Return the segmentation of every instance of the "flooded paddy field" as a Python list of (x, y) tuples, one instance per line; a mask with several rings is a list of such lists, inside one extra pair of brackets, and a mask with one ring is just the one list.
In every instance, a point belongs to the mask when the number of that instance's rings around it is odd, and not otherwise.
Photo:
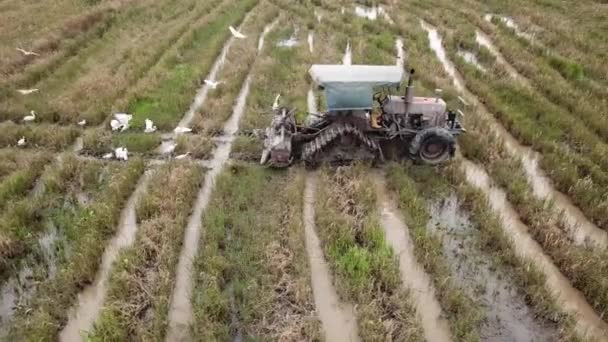
[[(598, 2), (584, 1), (573, 8), (557, 1), (364, 1), (212, 0), (0, 1), (0, 341), (226, 341), (608, 341), (608, 90), (605, 34), (608, 8)], [(417, 95), (441, 96), (450, 108), (461, 109), (467, 133), (459, 138), (455, 157), (437, 166), (420, 165), (409, 160), (315, 166), (295, 162), (288, 170), (259, 166), (263, 145), (260, 137), (273, 118), (273, 107), (294, 109), (297, 125), (313, 122), (331, 106), (308, 73), (311, 64), (377, 64), (415, 70)]]

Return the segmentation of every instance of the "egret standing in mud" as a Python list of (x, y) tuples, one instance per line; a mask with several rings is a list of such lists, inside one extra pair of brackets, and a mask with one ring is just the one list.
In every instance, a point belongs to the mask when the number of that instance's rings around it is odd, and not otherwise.
[(23, 121), (28, 122), (34, 121), (36, 118), (36, 114), (34, 110), (30, 111), (30, 115), (25, 116), (23, 119)]
[(157, 129), (157, 128), (154, 124), (152, 120), (148, 119), (145, 119), (145, 128), (144, 132), (147, 133), (152, 133), (156, 131)]

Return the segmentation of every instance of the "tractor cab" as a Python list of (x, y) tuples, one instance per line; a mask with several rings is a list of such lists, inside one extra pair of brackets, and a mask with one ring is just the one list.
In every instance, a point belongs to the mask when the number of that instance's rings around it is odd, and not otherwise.
[(365, 111), (373, 109), (374, 105), (374, 95), (379, 88), (398, 88), (404, 76), (404, 72), (402, 68), (395, 66), (353, 65), (313, 65), (310, 69), (309, 73), (315, 83), (324, 90), (328, 112), (343, 111)]

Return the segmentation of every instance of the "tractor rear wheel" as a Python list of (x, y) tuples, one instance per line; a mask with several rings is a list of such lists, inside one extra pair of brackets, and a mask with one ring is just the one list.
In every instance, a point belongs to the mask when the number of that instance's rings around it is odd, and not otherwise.
[(414, 160), (425, 163), (425, 164), (434, 165), (441, 163), (449, 159), (454, 154), (455, 148), (455, 139), (447, 129), (436, 127), (435, 127), (419, 131), (411, 142), (409, 150), (411, 156)]

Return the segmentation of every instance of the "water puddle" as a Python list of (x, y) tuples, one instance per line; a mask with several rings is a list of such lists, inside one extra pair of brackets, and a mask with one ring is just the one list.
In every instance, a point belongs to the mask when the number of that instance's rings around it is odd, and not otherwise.
[(87, 333), (92, 327), (102, 307), (107, 290), (107, 287), (112, 265), (122, 249), (131, 246), (134, 242), (137, 230), (136, 207), (140, 197), (145, 190), (150, 173), (148, 170), (137, 184), (136, 188), (128, 200), (126, 206), (122, 211), (116, 235), (112, 239), (103, 254), (101, 264), (93, 283), (85, 287), (78, 296), (78, 302), (75, 308), (71, 310), (67, 323), (61, 332), (59, 338), (60, 341), (75, 341), (80, 340), (82, 335)]
[(78, 137), (77, 137), (72, 147), (72, 151), (75, 153), (79, 153), (83, 148), (83, 138), (84, 137), (80, 136)]
[(459, 92), (465, 91), (464, 82), (458, 74), (454, 65), (449, 59), (445, 50), (442, 44), (442, 39), (439, 34), (436, 28), (425, 22), (426, 21), (421, 20), (420, 22), (422, 27), (428, 34), (429, 43), (430, 47), (435, 53), (437, 57), (443, 66), (446, 72), (452, 80), (455, 87)]
[(528, 84), (527, 80), (522, 76), (519, 73), (511, 64), (507, 62), (500, 52), (494, 45), (491, 40), (489, 36), (482, 32), (476, 29), (476, 43), (480, 46), (484, 47), (495, 57), (497, 62), (504, 67), (508, 74), (513, 78), (523, 82), (526, 86)]
[(191, 303), (193, 284), (191, 277), (193, 261), (198, 251), (202, 226), (202, 215), (210, 200), (216, 178), (220, 173), (228, 160), (240, 119), (244, 112), (247, 97), (249, 93), (252, 76), (249, 73), (242, 87), (232, 114), (225, 124), (224, 131), (225, 142), (218, 144), (208, 165), (209, 169), (205, 178), (204, 183), (199, 192), (186, 228), (183, 245), (177, 267), (176, 280), (169, 311), (169, 329), (166, 341), (183, 341), (189, 339), (190, 328), (193, 318)]
[(525, 39), (532, 42), (534, 39), (533, 35), (529, 33), (523, 31), (515, 21), (511, 17), (492, 14), (485, 14), (484, 19), (488, 22), (492, 22), (493, 19), (496, 18), (502, 22), (505, 26), (513, 30), (517, 36)]
[(403, 68), (404, 67), (405, 59), (404, 44), (402, 39), (398, 38), (395, 42), (395, 46), (397, 54), (396, 61), (396, 65), (401, 68)]
[(474, 235), (479, 233), (470, 222), (466, 213), (462, 212), (456, 194), (451, 194), (429, 206), (431, 217), (427, 228), (443, 237), (443, 250), (448, 259), (452, 273), (457, 276), (457, 280), (470, 297), (475, 299), (478, 305), (482, 307), (486, 313), (486, 319), (481, 329), (481, 339), (485, 341), (502, 341), (506, 342), (515, 341), (521, 342), (542, 341), (552, 341), (557, 340), (557, 331), (554, 324), (537, 320), (536, 315), (527, 305), (525, 299), (513, 285), (506, 274), (498, 274), (490, 261), (475, 246)]
[(546, 278), (545, 285), (557, 300), (561, 308), (575, 317), (576, 328), (579, 334), (599, 340), (604, 339), (608, 336), (608, 324), (602, 320), (587, 302), (582, 294), (571, 285), (567, 278), (563, 276), (548, 256), (544, 252), (542, 248), (530, 235), (526, 226), (519, 218), (517, 213), (507, 200), (504, 191), (493, 186), (488, 175), (483, 168), (467, 160), (462, 160), (462, 167), (468, 182), (486, 195), (490, 206), (501, 221), (501, 227), (513, 241), (512, 245), (519, 256), (536, 265)]
[(303, 213), (305, 230), (306, 246), (310, 267), (311, 277), (315, 306), (318, 316), (321, 321), (326, 341), (359, 341), (357, 324), (353, 311), (352, 305), (341, 302), (337, 293), (332, 283), (330, 270), (325, 260), (319, 239), (316, 233), (315, 216), (315, 200), (318, 177), (311, 173), (306, 177), (306, 187), (304, 193), (304, 206)]
[(297, 36), (298, 36), (299, 28), (295, 28), (293, 33), (290, 37), (290, 38), (282, 40), (278, 42), (277, 42), (276, 46), (289, 48), (297, 46), (299, 43)]
[(380, 175), (374, 175), (381, 213), (381, 223), (385, 233), (386, 240), (398, 256), (401, 279), (406, 288), (410, 290), (411, 297), (424, 330), (424, 335), (427, 341), (451, 341), (449, 325), (435, 296), (435, 291), (430, 277), (418, 263), (413, 252), (414, 248), (410, 237), (409, 230), (394, 203), (388, 195), (384, 178)]
[(476, 55), (470, 51), (463, 50), (458, 50), (457, 55), (462, 58), (463, 58), (466, 63), (473, 65), (479, 70), (486, 73), (487, 69), (482, 65), (481, 65)]
[(46, 232), (40, 236), (38, 240), (39, 247), (47, 267), (47, 273), (49, 278), (53, 278), (57, 271), (57, 254), (56, 247), (59, 240), (59, 234), (58, 230), (54, 224), (50, 224), (48, 228), (44, 231)]
[(8, 328), (7, 322), (12, 318), (16, 310), (24, 305), (35, 291), (35, 285), (33, 279), (34, 276), (32, 268), (25, 266), (20, 269), (17, 275), (10, 278), (4, 283), (0, 289), (0, 337), (4, 336), (9, 332), (5, 329)]
[(314, 51), (314, 32), (312, 31), (310, 31), (308, 35), (307, 40), (309, 48), (310, 53), (313, 53)]
[(394, 24), (393, 20), (390, 17), (386, 11), (382, 6), (375, 6), (371, 7), (360, 5), (355, 5), (355, 15), (359, 17), (374, 21), (380, 16), (390, 24)]
[(538, 165), (540, 155), (528, 147), (522, 145), (500, 124), (479, 99), (467, 90), (462, 79), (456, 70), (453, 64), (448, 58), (442, 45), (442, 41), (436, 29), (422, 20), (421, 25), (429, 33), (430, 46), (451, 78), (458, 91), (471, 101), (474, 109), (484, 114), (478, 118), (485, 122), (497, 136), (504, 141), (506, 150), (512, 155), (521, 158), (528, 183), (532, 186), (534, 194), (541, 200), (552, 200), (557, 210), (564, 213), (567, 221), (567, 232), (574, 242), (578, 244), (586, 243), (602, 248), (608, 247), (608, 233), (595, 225), (586, 218), (579, 208), (575, 206), (568, 197), (554, 188), (550, 180)]
[(350, 42), (348, 42), (345, 51), (345, 53), (342, 60), (343, 65), (352, 65), (352, 52)]
[(273, 29), (276, 24), (277, 24), (278, 20), (274, 20), (271, 24), (265, 26), (262, 33), (259, 38), (258, 43), (258, 53), (261, 52), (264, 46), (265, 38), (268, 33)]

